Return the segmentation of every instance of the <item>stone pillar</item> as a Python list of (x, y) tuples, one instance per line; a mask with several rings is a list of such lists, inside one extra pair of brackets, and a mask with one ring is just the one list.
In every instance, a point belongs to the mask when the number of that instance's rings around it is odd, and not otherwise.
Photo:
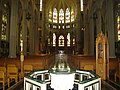
[[(29, 22), (29, 41), (30, 47), (29, 48), (29, 52), (31, 55), (34, 54), (34, 50), (36, 50), (33, 48), (37, 48), (33, 45), (35, 45), (35, 39), (37, 39), (35, 34), (36, 32), (36, 24), (34, 19), (32, 17), (31, 20), (27, 21)], [(33, 14), (33, 16), (34, 16), (34, 15)], [(36, 16), (35, 15), (35, 17), (36, 17)]]
[[(90, 32), (89, 24), (91, 23), (85, 23), (86, 26), (84, 32), (84, 48), (83, 52), (84, 50), (84, 55), (89, 55), (89, 30)], [(88, 22), (87, 18), (85, 21)], [(88, 16), (88, 15), (87, 14), (87, 16)]]
[[(9, 17), (10, 16), (10, 10), (8, 11), (8, 17), (7, 17), (6, 40), (9, 41), (9, 32), (10, 31), (9, 28), (10, 28), (10, 24), (9, 23), (10, 23), (10, 17)], [(17, 35), (18, 35), (18, 32), (17, 32)], [(17, 31), (19, 31), (17, 30)], [(2, 35), (0, 34), (0, 35)], [(0, 25), (1, 25), (1, 24)], [(18, 27), (17, 27), (18, 28)], [(17, 41), (18, 41), (18, 40)]]
[[(97, 14), (96, 21), (97, 25), (96, 23), (97, 27), (96, 26), (97, 29), (96, 34), (98, 35), (101, 31), (101, 9), (99, 9), (101, 8), (97, 9)], [(103, 33), (104, 33), (104, 32), (103, 31)]]
[(23, 1), (23, 13), (22, 26), (22, 32), (23, 46), (23, 53), (26, 57), (27, 53), (27, 21), (26, 17), (27, 9), (27, 1), (25, 1), (27, 0)]
[[(0, 2), (0, 48), (1, 46), (1, 36), (2, 24), (2, 2)], [(1, 48), (0, 50), (0, 58), (1, 56)]]
[(109, 49), (109, 53), (110, 57), (115, 57), (115, 37), (114, 34), (115, 36), (114, 31), (115, 33), (114, 26), (114, 17), (113, 13), (114, 15), (113, 8), (113, 0), (106, 0), (106, 30), (108, 33), (108, 37)]
[(80, 18), (82, 17), (80, 10), (80, 0), (77, 0), (76, 4), (77, 2), (77, 12), (78, 10), (76, 20), (77, 20), (76, 23), (77, 21), (76, 26), (75, 34), (76, 36), (76, 51), (78, 52), (83, 50), (80, 50), (82, 46), (83, 45), (80, 46), (81, 41), (82, 43), (81, 38), (81, 23), (83, 22), (80, 22)]
[(90, 22), (89, 27), (90, 25), (89, 29), (90, 27), (89, 32), (90, 36), (89, 37), (89, 55), (94, 56), (94, 29), (93, 18), (90, 19)]
[(0, 47), (1, 45), (1, 36), (2, 24), (2, 2), (0, 2)]
[(26, 23), (27, 23), (26, 17), (26, 13), (27, 12), (23, 11), (23, 17), (22, 24), (22, 28), (23, 40), (23, 46), (24, 44), (23, 50), (25, 56), (27, 53), (27, 27)]
[(35, 54), (38, 54), (39, 52), (40, 44), (39, 46), (40, 40), (39, 41), (40, 35), (40, 21), (39, 23), (40, 20), (39, 15), (40, 17), (40, 12), (38, 10), (35, 15), (36, 18), (35, 23), (36, 21), (35, 27), (36, 25), (35, 30), (35, 40), (34, 38), (35, 42), (34, 46), (35, 48)]
[(16, 58), (16, 45), (17, 37), (16, 39), (17, 31), (18, 27), (17, 26), (18, 20), (17, 22), (18, 16), (18, 0), (11, 0), (11, 15), (10, 20), (11, 18), (10, 25), (10, 38), (9, 51), (9, 57), (12, 58)]
[(24, 60), (23, 47), (23, 40), (21, 40), (20, 43), (21, 49), (20, 47), (21, 51), (20, 49), (21, 52), (20, 55), (21, 67), (21, 72), (20, 79), (23, 78), (24, 72)]
[(42, 23), (41, 21), (42, 25), (42, 37), (41, 38), (42, 42), (41, 40), (42, 46), (42, 50), (41, 51), (45, 50), (45, 46), (46, 40), (45, 41), (46, 38), (46, 34), (47, 36), (45, 29), (46, 21), (45, 23), (46, 19), (45, 20), (46, 16), (46, 11), (45, 13), (46, 9), (45, 11), (46, 7), (45, 4), (46, 6), (46, 0), (43, 0), (42, 9), (42, 21), (41, 19)]
[(40, 42), (41, 34), (41, 25), (42, 23), (40, 19), (41, 18), (40, 13), (42, 13), (38, 10), (37, 12), (36, 10), (34, 17), (36, 17), (34, 21), (35, 21), (35, 28), (34, 26), (35, 30), (35, 34), (34, 32), (35, 36), (35, 40), (34, 38), (35, 45), (34, 43), (35, 51), (34, 49), (35, 54), (41, 53), (38, 51), (40, 50), (41, 52), (41, 45), (40, 47), (41, 40)]

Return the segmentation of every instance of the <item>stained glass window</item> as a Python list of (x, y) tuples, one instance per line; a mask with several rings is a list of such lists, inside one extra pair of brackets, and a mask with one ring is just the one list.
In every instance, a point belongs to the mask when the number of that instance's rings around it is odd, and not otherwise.
[(65, 36), (61, 35), (59, 37), (59, 46), (64, 46), (64, 37)]
[(58, 27), (60, 30), (60, 25)]
[(49, 21), (52, 22), (52, 10), (50, 8), (49, 15)]
[(58, 27), (55, 25), (53, 25), (53, 28), (56, 29)]
[[(57, 23), (69, 23), (74, 21), (75, 19), (75, 14), (74, 11), (75, 13), (74, 9), (69, 10), (71, 9), (69, 8), (68, 8), (64, 11), (62, 8), (58, 10), (55, 8), (52, 10), (53, 9), (49, 9), (48, 16), (50, 22)], [(62, 27), (61, 26), (61, 28), (62, 28)]]
[(67, 38), (67, 46), (70, 46), (70, 33), (68, 33)]
[(56, 46), (56, 36), (54, 32), (53, 35), (53, 46)]
[(71, 22), (74, 21), (75, 17), (73, 9), (71, 11)]
[(40, 11), (42, 11), (42, 0), (40, 0)]
[(73, 45), (75, 45), (75, 38), (73, 38)]
[(80, 0), (81, 6), (81, 11), (83, 11), (83, 0)]
[(70, 11), (68, 7), (66, 10), (66, 17), (65, 15), (66, 19), (65, 21), (66, 23), (70, 22)]
[(66, 28), (70, 28), (70, 25), (66, 25)]
[(73, 26), (74, 27), (75, 27), (74, 23)]
[(1, 38), (2, 40), (6, 40), (7, 39), (6, 36), (7, 24), (7, 13), (4, 13), (2, 16), (2, 27)]
[(64, 23), (64, 13), (63, 9), (60, 9), (59, 14), (59, 23)]
[(54, 8), (53, 13), (53, 22), (56, 23), (57, 23), (57, 10), (58, 9)]
[(66, 27), (62, 26), (62, 30), (63, 29)]
[(118, 36), (118, 41), (120, 41), (120, 16), (118, 16), (117, 20), (117, 24)]
[(50, 38), (48, 38), (48, 44), (50, 44)]

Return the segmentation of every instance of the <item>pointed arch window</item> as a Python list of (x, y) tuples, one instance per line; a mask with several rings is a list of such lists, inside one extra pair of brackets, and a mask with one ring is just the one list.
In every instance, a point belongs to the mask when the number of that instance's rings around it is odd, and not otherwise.
[(63, 9), (60, 9), (59, 14), (59, 23), (64, 23), (64, 13)]
[(70, 22), (70, 11), (68, 7), (66, 10), (66, 15), (65, 18), (66, 16), (65, 20), (66, 18), (65, 22), (67, 23)]
[(52, 22), (52, 10), (50, 9), (49, 13), (48, 17), (49, 15), (49, 21)]
[(6, 15), (2, 15), (2, 31), (1, 35), (2, 33), (1, 38), (2, 40), (6, 40), (6, 33), (7, 25), (6, 27), (7, 23), (7, 16)]
[(81, 11), (83, 11), (83, 0), (80, 0), (81, 6)]
[(58, 27), (55, 25), (53, 25), (53, 28), (56, 29)]
[(118, 16), (117, 20), (117, 24), (118, 36), (118, 41), (120, 41), (120, 16)]
[(73, 38), (73, 45), (75, 45), (75, 38)]
[(70, 46), (70, 33), (68, 33), (67, 38), (67, 46)]
[(42, 0), (40, 0), (40, 11), (42, 11)]
[(50, 38), (48, 38), (48, 45), (50, 45)]
[(73, 9), (71, 11), (71, 22), (73, 22), (75, 18), (75, 15)]
[(54, 32), (53, 35), (53, 46), (56, 46), (56, 36)]
[(64, 37), (65, 36), (61, 35), (59, 37), (59, 46), (64, 46)]
[(2, 13), (2, 25), (1, 36), (1, 40), (7, 40), (7, 30), (8, 18), (8, 6), (5, 2), (3, 5), (4, 8), (2, 9), (4, 9)]
[(53, 22), (56, 23), (57, 23), (57, 9), (55, 7), (53, 10)]

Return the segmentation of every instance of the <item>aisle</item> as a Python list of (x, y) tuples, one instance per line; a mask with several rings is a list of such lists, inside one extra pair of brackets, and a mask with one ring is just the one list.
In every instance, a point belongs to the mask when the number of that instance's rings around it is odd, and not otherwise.
[(108, 83), (104, 81), (102, 81), (102, 90), (117, 90), (117, 89), (113, 87), (113, 86)]

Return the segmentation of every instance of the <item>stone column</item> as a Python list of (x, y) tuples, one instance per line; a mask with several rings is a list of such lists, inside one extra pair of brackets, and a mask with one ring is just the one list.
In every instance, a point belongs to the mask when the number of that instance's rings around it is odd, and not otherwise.
[[(84, 50), (84, 55), (89, 55), (89, 35), (90, 27), (89, 29), (90, 24), (89, 26), (90, 23), (88, 23), (89, 21), (86, 17), (85, 19), (85, 24), (86, 26), (84, 32), (84, 48), (83, 52)], [(88, 15), (87, 16), (88, 18)]]
[[(9, 31), (10, 26), (9, 22), (10, 24), (10, 16), (9, 18), (10, 14), (10, 9), (8, 12), (7, 22), (6, 35), (6, 40), (9, 41), (9, 32), (10, 30)], [(1, 24), (0, 23), (0, 25), (1, 25)], [(17, 26), (17, 28), (18, 28), (18, 27)], [(17, 31), (18, 31), (18, 30), (17, 29)], [(17, 33), (18, 35), (18, 32)]]
[[(37, 39), (36, 36), (36, 26), (35, 19), (34, 18), (30, 18), (32, 19), (28, 21), (29, 27), (29, 41), (30, 47), (29, 48), (29, 52), (31, 55), (35, 53), (34, 52), (36, 47), (34, 46), (35, 44), (35, 39)], [(35, 14), (31, 15), (34, 16), (34, 15)], [(36, 16), (35, 15), (35, 17), (36, 17)]]
[(10, 38), (9, 51), (9, 57), (12, 58), (16, 58), (16, 42), (17, 38), (16, 37), (17, 33), (16, 32), (18, 28), (17, 26), (18, 20), (17, 22), (18, 16), (18, 0), (11, 0), (11, 15), (10, 20), (11, 18), (10, 25)]
[(114, 15), (113, 8), (113, 0), (106, 0), (106, 31), (108, 32), (108, 36), (109, 50), (109, 56), (111, 57), (115, 57), (115, 37), (114, 34), (115, 36), (114, 31), (115, 33), (114, 26), (114, 17), (113, 13)]
[(42, 42), (41, 40), (42, 44), (42, 52), (45, 48), (45, 46), (46, 40), (45, 40), (47, 35), (45, 30), (47, 30), (45, 26), (46, 24), (46, 18), (45, 20), (46, 16), (46, 11), (45, 13), (46, 9), (45, 11), (46, 7), (45, 4), (46, 6), (46, 0), (43, 0), (42, 9), (42, 23), (41, 21), (42, 25), (42, 37), (41, 38)]
[(23, 53), (26, 57), (27, 53), (27, 21), (26, 17), (27, 11), (27, 1), (25, 1), (27, 0), (23, 1), (23, 8), (22, 6), (23, 10), (23, 14), (22, 25), (22, 32), (23, 46)]
[(1, 36), (2, 24), (2, 2), (0, 0), (0, 47), (1, 45)]
[[(101, 8), (97, 9), (97, 14), (96, 21), (97, 25), (96, 23), (97, 27), (96, 26), (97, 29), (96, 34), (98, 35), (101, 31), (101, 9), (99, 9)], [(103, 31), (103, 33), (104, 33), (104, 32)]]
[(39, 46), (40, 40), (39, 41), (40, 35), (40, 17), (39, 19), (40, 15), (40, 11), (37, 11), (35, 15), (36, 18), (35, 23), (36, 21), (35, 27), (36, 25), (35, 32), (35, 40), (34, 38), (35, 42), (35, 46), (34, 44), (35, 50), (35, 54), (38, 54), (39, 52), (40, 44)]
[(89, 29), (90, 27), (89, 32), (89, 36), (90, 34), (89, 39), (89, 55), (94, 56), (94, 27), (93, 18), (91, 18), (90, 20)]
[[(0, 48), (1, 46), (1, 36), (2, 24), (2, 2), (0, 0)], [(0, 58), (1, 56), (1, 47), (0, 49)]]
[[(77, 9), (78, 13), (77, 11), (76, 23), (77, 21), (76, 26), (75, 34), (76, 36), (76, 50), (77, 52), (81, 51), (83, 50), (80, 50), (82, 46), (83, 45), (80, 46), (81, 41), (82, 43), (81, 38), (81, 23), (83, 22), (80, 22), (80, 18), (82, 17), (80, 10), (80, 0), (77, 0), (76, 4), (77, 2)], [(80, 53), (81, 53), (82, 52), (80, 52)]]

